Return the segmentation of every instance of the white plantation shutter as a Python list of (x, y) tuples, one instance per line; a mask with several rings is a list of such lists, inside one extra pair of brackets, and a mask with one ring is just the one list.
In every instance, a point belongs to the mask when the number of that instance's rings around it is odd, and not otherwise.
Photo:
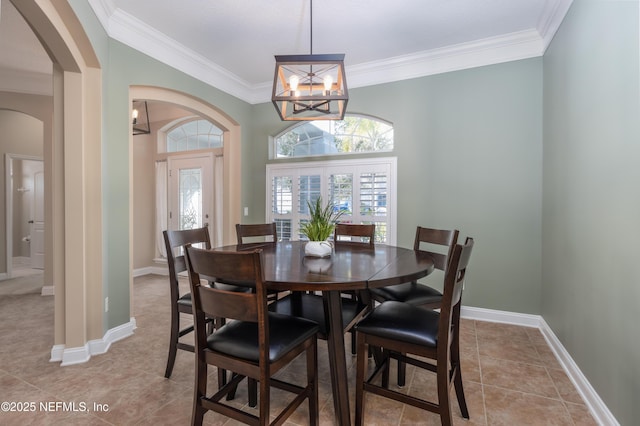
[(287, 240), (291, 240), (291, 226), (293, 215), (293, 176), (284, 174), (276, 174), (271, 176), (267, 183), (270, 188), (267, 199), (270, 210), (270, 214), (267, 215), (268, 221), (272, 221), (276, 223), (277, 232), (280, 239)]
[(343, 214), (339, 221), (354, 223), (376, 223), (376, 242), (395, 244), (396, 238), (396, 158), (376, 158), (376, 159), (278, 164), (267, 164), (267, 197), (269, 201), (267, 207), (267, 221), (274, 221), (277, 226), (279, 238), (285, 240), (300, 240), (299, 229), (300, 223), (308, 219), (308, 211), (307, 200), (312, 202), (320, 195), (324, 201), (331, 200)]

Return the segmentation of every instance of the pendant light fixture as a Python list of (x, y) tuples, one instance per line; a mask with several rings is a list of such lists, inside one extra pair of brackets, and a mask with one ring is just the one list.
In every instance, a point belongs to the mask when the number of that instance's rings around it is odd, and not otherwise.
[(344, 65), (344, 54), (329, 54), (313, 55), (313, 0), (310, 0), (310, 55), (275, 55), (276, 63), (272, 96), (272, 101), (282, 121), (337, 120), (343, 119), (348, 101), (348, 95)]
[(146, 134), (150, 134), (150, 126), (148, 112), (147, 102), (143, 100), (133, 100), (132, 107), (132, 115), (131, 119), (132, 123), (132, 129), (133, 135)]

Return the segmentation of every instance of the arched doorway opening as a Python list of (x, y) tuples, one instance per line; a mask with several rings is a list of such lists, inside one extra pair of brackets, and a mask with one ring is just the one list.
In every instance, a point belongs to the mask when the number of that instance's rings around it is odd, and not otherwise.
[[(222, 244), (232, 244), (235, 240), (235, 224), (240, 222), (241, 215), (240, 198), (241, 165), (240, 161), (241, 137), (239, 124), (225, 113), (214, 106), (202, 100), (181, 92), (165, 88), (149, 86), (131, 86), (129, 93), (130, 110), (133, 100), (145, 100), (149, 102), (161, 102), (174, 105), (214, 123), (223, 131), (223, 174), (222, 215)], [(130, 233), (129, 248), (131, 269), (129, 286), (131, 300), (133, 300), (133, 270), (134, 260), (133, 233)], [(130, 199), (130, 223), (134, 223), (134, 200)], [(129, 176), (134, 176), (134, 169), (133, 156), (130, 156)], [(134, 195), (133, 179), (130, 179), (130, 197)], [(133, 146), (134, 135), (130, 132), (130, 153)], [(131, 303), (132, 316), (133, 318), (133, 303)], [(131, 117), (131, 110), (128, 116)]]
[[(51, 274), (55, 295), (54, 346), (51, 351), (51, 361), (62, 361), (62, 365), (84, 362), (92, 355), (88, 341), (103, 338), (102, 293), (102, 203), (89, 195), (101, 192), (101, 94), (102, 89), (100, 64), (76, 15), (66, 1), (46, 0), (10, 0), (43, 44), (53, 63), (53, 115), (51, 129), (51, 143), (45, 144), (44, 151), (46, 191), (49, 195), (45, 199), (45, 215), (50, 226), (45, 238), (46, 252), (50, 254), (45, 261), (45, 267)], [(89, 280), (90, 271), (94, 271)]]

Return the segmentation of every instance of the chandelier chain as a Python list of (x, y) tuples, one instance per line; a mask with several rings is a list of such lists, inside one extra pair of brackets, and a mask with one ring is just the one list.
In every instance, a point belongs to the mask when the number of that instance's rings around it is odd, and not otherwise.
[(313, 0), (310, 0), (310, 54), (313, 55)]

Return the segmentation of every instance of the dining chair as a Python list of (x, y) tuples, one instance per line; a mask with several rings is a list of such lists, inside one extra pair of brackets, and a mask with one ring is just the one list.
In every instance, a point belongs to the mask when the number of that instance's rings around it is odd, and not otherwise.
[[(236, 224), (236, 229), (237, 243), (240, 248), (245, 249), (256, 248), (266, 243), (276, 243), (278, 240), (277, 231), (275, 222), (270, 223), (252, 224)], [(267, 295), (268, 301), (273, 301), (278, 299), (280, 293), (274, 290), (268, 290)]]
[[(319, 328), (315, 322), (300, 318), (268, 312), (261, 250), (234, 252), (219, 252), (187, 246), (186, 252), (193, 302), (196, 339), (196, 365), (192, 425), (201, 425), (206, 411), (213, 411), (247, 424), (261, 425), (282, 424), (307, 398), (310, 424), (317, 425), (319, 421), (317, 365), (317, 335)], [(237, 384), (246, 377), (259, 382), (259, 402), (258, 415), (223, 402), (223, 397), (235, 392)], [(304, 386), (272, 377), (303, 353), (305, 353), (307, 378)], [(230, 292), (202, 285), (201, 279), (214, 280), (253, 281), (255, 291), (250, 293)], [(218, 390), (207, 396), (208, 365), (235, 372), (227, 384), (218, 384)], [(271, 387), (280, 389), (296, 395), (270, 423)], [(221, 317), (232, 319), (209, 336), (206, 331), (206, 317)]]
[(334, 244), (337, 245), (368, 245), (370, 248), (374, 248), (375, 236), (375, 224), (361, 224), (337, 223), (334, 228)]
[(181, 328), (180, 323), (180, 318), (181, 314), (192, 314), (192, 301), (190, 292), (181, 292), (178, 277), (179, 274), (187, 270), (184, 255), (180, 252), (176, 255), (177, 250), (181, 251), (184, 244), (201, 244), (206, 248), (210, 248), (210, 239), (207, 227), (194, 229), (173, 231), (166, 229), (163, 233), (166, 251), (169, 275), (171, 306), (171, 317), (169, 351), (165, 373), (166, 379), (171, 376), (175, 361), (178, 349), (194, 352), (194, 345), (178, 341), (181, 337), (190, 333), (194, 330), (193, 325), (191, 325)]
[(271, 242), (277, 242), (278, 238), (275, 221), (271, 223), (257, 224), (236, 224), (237, 244), (241, 245), (254, 243)]
[[(414, 281), (391, 286), (370, 289), (369, 293), (371, 305), (375, 301), (381, 303), (387, 301), (399, 301), (426, 308), (436, 309), (440, 307), (443, 293), (431, 286)], [(459, 231), (428, 228), (417, 226), (413, 249), (428, 253), (434, 261), (434, 269), (440, 270), (444, 274), (458, 238)], [(399, 363), (397, 371), (397, 380), (398, 386), (405, 386), (406, 367), (403, 363)]]
[[(451, 384), (454, 386), (459, 407), (464, 418), (469, 419), (469, 414), (464, 394), (461, 369), (459, 344), (461, 299), (466, 272), (474, 242), (468, 237), (464, 245), (455, 245), (449, 266), (445, 274), (443, 294), (439, 311), (421, 308), (412, 304), (395, 301), (386, 301), (379, 305), (366, 317), (356, 325), (357, 343), (356, 382), (356, 401), (355, 424), (362, 425), (364, 420), (365, 400), (364, 393), (368, 392), (439, 414), (442, 425), (448, 426), (453, 424), (449, 395)], [(437, 402), (429, 401), (419, 397), (389, 389), (389, 364), (391, 358), (397, 358), (418, 368), (436, 373), (437, 391)], [(368, 344), (382, 349), (382, 359), (369, 377), (365, 379), (367, 368), (367, 348)], [(381, 374), (381, 384), (375, 382)], [(425, 358), (436, 363), (425, 361)]]
[[(182, 230), (165, 230), (163, 234), (167, 256), (169, 275), (171, 306), (171, 317), (169, 351), (165, 373), (166, 378), (171, 377), (178, 349), (194, 353), (194, 345), (178, 341), (181, 337), (191, 333), (194, 329), (192, 324), (181, 328), (180, 321), (181, 314), (192, 315), (192, 301), (190, 292), (181, 291), (178, 278), (180, 273), (187, 271), (187, 268), (182, 248), (187, 244), (199, 244), (208, 249), (211, 248), (210, 236), (207, 226), (201, 228)], [(231, 291), (248, 292), (250, 288), (215, 283), (215, 286)], [(214, 324), (215, 319), (209, 319), (210, 326), (214, 328), (224, 323), (224, 319), (217, 318), (218, 324)]]
[[(336, 247), (345, 246), (361, 246), (373, 249), (375, 240), (375, 224), (363, 224), (337, 223), (334, 228), (334, 244)], [(364, 291), (360, 292), (352, 291), (343, 291), (342, 294), (355, 301), (359, 297), (362, 304), (370, 305), (368, 294)], [(351, 335), (351, 354), (356, 355), (356, 347), (355, 334), (352, 330)]]

